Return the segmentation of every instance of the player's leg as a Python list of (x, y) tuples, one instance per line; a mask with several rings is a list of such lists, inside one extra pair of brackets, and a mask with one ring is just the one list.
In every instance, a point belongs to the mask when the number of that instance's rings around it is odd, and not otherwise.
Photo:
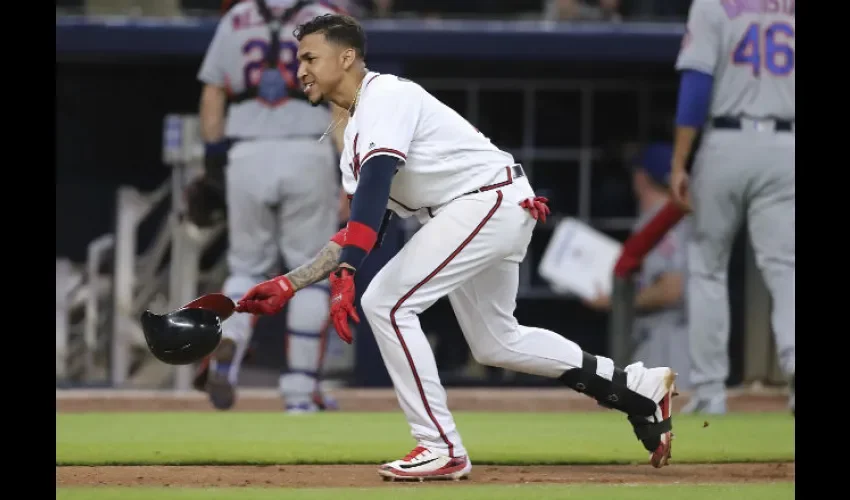
[[(435, 218), (418, 230), (401, 250), (378, 272), (362, 295), (361, 306), (369, 323), (390, 376), (400, 405), (405, 414), (417, 446), (406, 457), (383, 465), (378, 471), (382, 476), (393, 478), (426, 478), (465, 477), (472, 466), (452, 416), (447, 406), (446, 393), (441, 383), (432, 349), (420, 325), (418, 315), (479, 271), (511, 250), (514, 241), (505, 237), (507, 225), (516, 224), (519, 207), (515, 211), (504, 208), (502, 193), (488, 192), (452, 202), (437, 213)], [(535, 222), (526, 215), (529, 223)]]
[(687, 311), (689, 326), (689, 349), (691, 357), (691, 382), (693, 386), (693, 398), (682, 410), (683, 414), (693, 412), (726, 413), (726, 391), (725, 384), (729, 374), (728, 342), (730, 333), (730, 319), (727, 274), (733, 243), (742, 218), (743, 195), (749, 170), (736, 155), (733, 132), (719, 131), (706, 135), (696, 156), (692, 173), (690, 187), (693, 206), (691, 238), (688, 243)]
[[(276, 215), (266, 202), (269, 197), (267, 167), (270, 149), (266, 143), (239, 143), (231, 150), (230, 159), (227, 169), (227, 208), (229, 245), (227, 251), (229, 274), (224, 283), (222, 293), (237, 301), (253, 286), (267, 278), (277, 261), (276, 226)], [(222, 324), (222, 341), (211, 357), (206, 389), (214, 406), (219, 409), (229, 409), (234, 403), (240, 365), (249, 344), (255, 320), (250, 314), (235, 313)]]
[[(290, 140), (283, 143), (277, 151), (278, 160), (285, 168), (278, 187), (280, 191), (278, 213), (280, 251), (288, 268), (292, 269), (308, 261), (331, 239), (338, 226), (338, 198), (339, 188), (336, 179), (337, 168), (331, 143), (320, 144), (313, 140)], [(319, 384), (328, 328), (329, 290), (326, 280), (299, 291), (287, 305), (286, 329), (287, 367), (280, 377), (279, 387), (288, 412), (297, 413), (336, 408), (336, 403), (319, 390)]]
[(753, 179), (749, 193), (748, 226), (756, 261), (772, 299), (771, 325), (774, 333), (780, 366), (786, 376), (791, 380), (795, 373), (795, 209), (796, 205), (795, 190), (795, 136), (789, 132), (780, 132), (771, 137), (761, 137), (761, 143), (756, 141), (750, 154), (752, 164), (761, 167)]
[(666, 465), (669, 455), (672, 435), (671, 406), (675, 373), (667, 367), (646, 368), (642, 363), (634, 363), (622, 369), (615, 367), (612, 359), (584, 352), (579, 345), (561, 335), (545, 329), (520, 325), (514, 316), (519, 278), (519, 263), (515, 260), (503, 260), (483, 270), (449, 294), (449, 298), (474, 358), (482, 364), (545, 377), (558, 378), (566, 385), (595, 399), (604, 406), (620, 410), (628, 416), (636, 434), (650, 453), (650, 461), (656, 468)]
[(328, 324), (329, 292), (326, 284), (316, 284), (299, 291), (288, 304), (285, 335), (287, 358), (286, 369), (282, 373), (279, 380), (279, 389), (283, 398), (287, 412), (294, 413), (312, 412), (324, 409), (335, 409), (335, 403), (320, 392), (318, 384), (321, 378), (322, 363), (327, 340)]

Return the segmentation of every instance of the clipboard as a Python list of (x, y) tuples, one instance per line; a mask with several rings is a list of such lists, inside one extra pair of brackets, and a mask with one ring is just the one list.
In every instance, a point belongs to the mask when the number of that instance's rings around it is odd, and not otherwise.
[(622, 243), (575, 218), (568, 217), (562, 220), (555, 229), (545, 250), (538, 268), (539, 275), (546, 280), (555, 291), (561, 293), (572, 293), (584, 299), (591, 300), (600, 292), (610, 296), (612, 291), (614, 266), (622, 251)]

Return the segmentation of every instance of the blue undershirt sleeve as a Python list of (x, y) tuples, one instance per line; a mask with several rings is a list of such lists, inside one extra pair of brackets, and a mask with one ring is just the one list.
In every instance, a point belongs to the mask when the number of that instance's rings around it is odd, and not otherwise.
[(692, 70), (684, 70), (681, 75), (677, 106), (676, 125), (700, 128), (704, 125), (707, 118), (711, 102), (713, 86), (713, 76), (703, 72)]

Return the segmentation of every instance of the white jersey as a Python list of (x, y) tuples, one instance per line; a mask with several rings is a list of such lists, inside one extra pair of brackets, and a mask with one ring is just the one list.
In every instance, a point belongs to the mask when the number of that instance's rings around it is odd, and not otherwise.
[(416, 83), (394, 75), (369, 72), (363, 81), (358, 102), (344, 132), (344, 150), (340, 158), (344, 189), (350, 195), (354, 194), (358, 182), (360, 167), (375, 155), (382, 154), (398, 158), (401, 162), (392, 183), (388, 208), (404, 218), (416, 214), (423, 222), (427, 220), (427, 210), (438, 207), (462, 195), (486, 186), (509, 181), (514, 158), (508, 153), (501, 150), (456, 111), (441, 102)]
[[(259, 83), (264, 67), (264, 58), (270, 43), (270, 30), (263, 18), (254, 0), (245, 0), (231, 8), (220, 21), (203, 60), (197, 77), (204, 83), (224, 87), (231, 97), (244, 91), (249, 83)], [(325, 106), (315, 107), (305, 100), (292, 98), (284, 91), (271, 101), (257, 98), (231, 104), (228, 109), (224, 135), (237, 138), (274, 138), (298, 136), (321, 136), (331, 119), (331, 111)], [(330, 3), (317, 1), (307, 5), (295, 14), (279, 31), (280, 46), (279, 67), (283, 81), (291, 88), (300, 87), (297, 77), (298, 61), (296, 56), (298, 44), (292, 33), (297, 26), (318, 16), (337, 12)], [(293, 6), (297, 0), (265, 0), (274, 16), (280, 16), (283, 11)]]

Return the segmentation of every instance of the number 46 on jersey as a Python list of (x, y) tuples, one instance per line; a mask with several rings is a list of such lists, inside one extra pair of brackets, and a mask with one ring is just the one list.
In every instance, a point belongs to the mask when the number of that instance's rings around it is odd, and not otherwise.
[(774, 22), (765, 26), (754, 21), (748, 26), (733, 52), (733, 62), (737, 65), (746, 65), (750, 66), (755, 77), (760, 77), (765, 70), (768, 74), (779, 76), (786, 76), (794, 70), (795, 64), (795, 51), (790, 42), (795, 38), (795, 30), (793, 26), (785, 22)]

